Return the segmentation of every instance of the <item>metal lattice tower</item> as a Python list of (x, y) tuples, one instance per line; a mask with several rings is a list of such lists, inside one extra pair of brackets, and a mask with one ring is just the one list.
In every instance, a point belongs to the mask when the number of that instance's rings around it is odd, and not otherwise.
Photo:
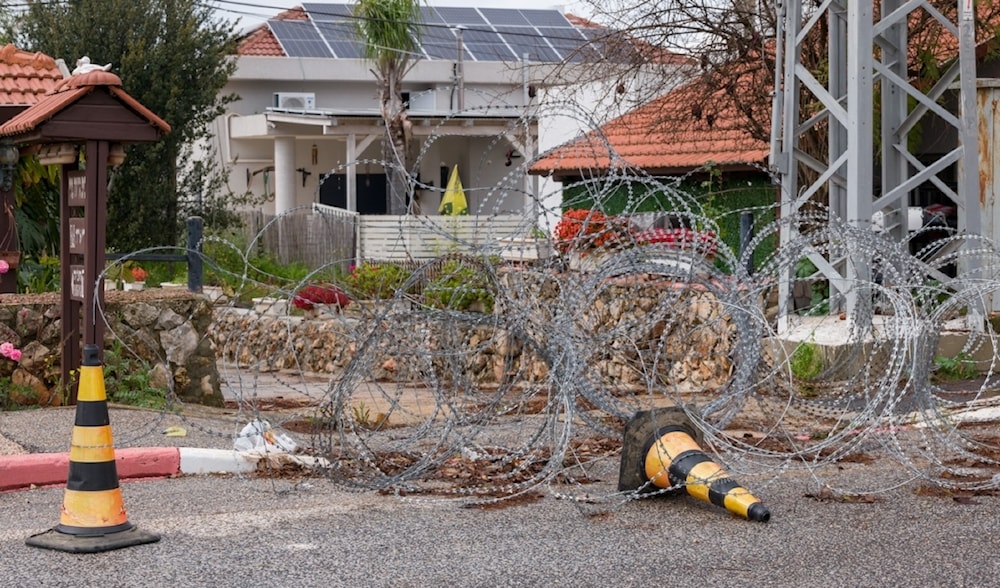
[[(977, 159), (975, 31), (973, 0), (958, 0), (957, 22), (951, 21), (924, 0), (884, 0), (877, 2), (826, 0), (808, 14), (803, 7), (816, 2), (803, 0), (775, 0), (778, 12), (776, 88), (771, 163), (782, 181), (782, 216), (796, 212), (811, 199), (825, 198), (831, 214), (854, 224), (867, 225), (879, 218), (879, 225), (901, 241), (913, 227), (907, 227), (909, 196), (919, 185), (930, 182), (958, 207), (958, 231), (981, 233)], [(907, 24), (916, 11), (926, 11), (940, 22), (945, 35), (954, 35), (959, 54), (933, 87), (921, 90), (908, 80), (909, 41)], [(831, 311), (846, 309), (851, 317), (857, 301), (852, 284), (869, 279), (867, 264), (812, 252), (807, 256), (830, 283)], [(921, 121), (933, 116), (958, 138), (955, 146), (943, 154), (918, 159), (908, 144)], [(800, 56), (812, 30), (825, 23), (829, 28), (829, 76), (825, 85), (803, 66)], [(828, 153), (825, 162), (801, 147), (803, 137), (822, 128), (828, 132)], [(779, 328), (787, 327), (792, 278), (789, 268), (779, 291)], [(802, 110), (801, 95), (811, 96), (821, 108), (807, 113)], [(957, 112), (951, 112), (941, 105), (948, 92), (957, 95)], [(945, 181), (940, 174), (957, 168), (957, 185)], [(796, 237), (793, 226), (787, 224), (781, 241)], [(880, 117), (876, 120), (876, 99), (880, 100)], [(876, 125), (880, 123), (880, 138), (876, 140)], [(882, 174), (879, 182), (874, 181), (877, 170)], [(939, 274), (934, 279), (951, 279)], [(803, 183), (802, 177), (816, 178)]]

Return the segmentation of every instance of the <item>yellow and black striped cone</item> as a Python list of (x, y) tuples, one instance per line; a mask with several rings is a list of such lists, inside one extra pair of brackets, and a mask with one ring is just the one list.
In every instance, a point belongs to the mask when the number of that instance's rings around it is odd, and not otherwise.
[(76, 414), (69, 457), (69, 471), (59, 525), (48, 531), (29, 537), (26, 544), (61, 551), (86, 553), (99, 552), (158, 541), (160, 536), (142, 532), (128, 521), (119, 485), (102, 366), (99, 360), (99, 348), (95, 345), (86, 345), (80, 370)]
[(682, 487), (693, 497), (725, 508), (733, 513), (753, 521), (767, 522), (771, 515), (762, 502), (734, 480), (700, 448), (698, 440), (700, 436), (683, 410), (675, 407), (638, 412), (626, 425), (620, 469), (619, 491), (635, 491), (678, 488)]

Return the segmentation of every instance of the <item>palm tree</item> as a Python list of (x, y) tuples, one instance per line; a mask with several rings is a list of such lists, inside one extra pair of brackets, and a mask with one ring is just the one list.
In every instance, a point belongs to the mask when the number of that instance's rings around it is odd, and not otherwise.
[(365, 55), (374, 65), (373, 73), (376, 77), (381, 113), (387, 134), (383, 144), (384, 159), (387, 163), (388, 197), (387, 209), (390, 214), (401, 214), (408, 209), (407, 203), (412, 199), (406, 198), (411, 186), (409, 171), (410, 167), (409, 145), (411, 136), (411, 123), (408, 119), (402, 93), (402, 81), (414, 64), (418, 39), (418, 22), (420, 18), (420, 0), (358, 0), (354, 7), (359, 35), (365, 44)]

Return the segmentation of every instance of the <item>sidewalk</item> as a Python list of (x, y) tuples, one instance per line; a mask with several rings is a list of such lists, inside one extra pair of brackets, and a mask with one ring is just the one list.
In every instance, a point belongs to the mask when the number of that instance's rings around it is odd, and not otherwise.
[[(182, 414), (109, 405), (109, 417), (114, 441), (118, 475), (121, 480), (129, 480), (215, 473), (243, 473), (255, 471), (260, 454), (233, 451), (234, 438), (245, 425), (256, 417), (267, 418), (269, 414), (290, 419), (296, 411), (287, 408), (275, 413), (263, 412), (273, 407), (301, 406), (303, 415), (324, 396), (329, 380), (320, 377), (295, 374), (242, 374), (220, 367), (224, 397), (233, 408), (220, 409), (201, 406), (185, 406)], [(40, 486), (65, 484), (69, 461), (68, 454), (75, 418), (74, 406), (0, 412), (0, 492)], [(166, 436), (170, 427), (181, 427), (184, 431), (184, 436)], [(254, 414), (254, 406), (261, 407), (259, 413)]]

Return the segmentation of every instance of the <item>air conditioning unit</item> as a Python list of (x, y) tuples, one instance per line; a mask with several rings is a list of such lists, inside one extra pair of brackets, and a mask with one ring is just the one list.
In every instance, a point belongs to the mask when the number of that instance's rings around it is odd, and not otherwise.
[(409, 92), (408, 110), (418, 112), (436, 112), (436, 93), (433, 89), (417, 92)]
[(273, 107), (282, 109), (299, 110), (311, 110), (315, 109), (315, 93), (295, 92), (278, 92), (273, 94)]

